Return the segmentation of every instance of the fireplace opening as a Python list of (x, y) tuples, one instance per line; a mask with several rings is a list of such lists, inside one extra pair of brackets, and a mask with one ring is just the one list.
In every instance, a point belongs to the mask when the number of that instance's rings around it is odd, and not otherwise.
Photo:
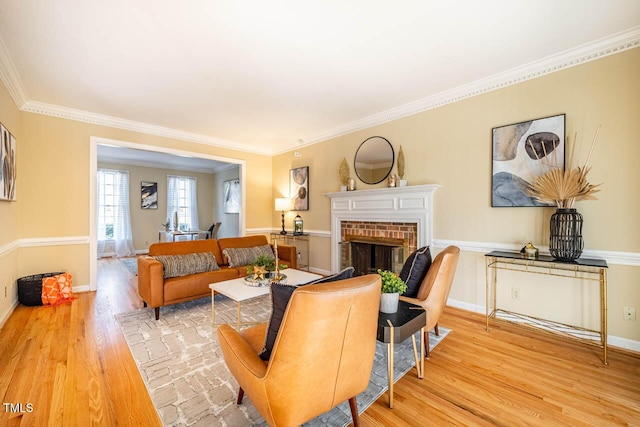
[(408, 245), (407, 239), (399, 239), (378, 237), (358, 236), (347, 236), (340, 244), (342, 255), (341, 269), (350, 266), (354, 266), (354, 276), (376, 273), (378, 269), (391, 271), (399, 273), (403, 265), (405, 257), (405, 250)]

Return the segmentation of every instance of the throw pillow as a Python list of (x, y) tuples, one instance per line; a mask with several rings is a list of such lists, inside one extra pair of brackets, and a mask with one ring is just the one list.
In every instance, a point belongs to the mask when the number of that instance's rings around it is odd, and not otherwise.
[(314, 284), (330, 282), (349, 278), (353, 277), (354, 267), (348, 267), (340, 272), (329, 276), (324, 277), (296, 286), (289, 285), (278, 283), (272, 283), (270, 288), (272, 308), (271, 315), (265, 339), (265, 345), (262, 351), (259, 355), (265, 361), (269, 360), (286, 309), (294, 291), (299, 287)]
[(74, 297), (72, 289), (72, 275), (68, 273), (61, 274), (43, 278), (42, 281), (42, 301), (43, 305), (53, 305), (65, 302), (72, 301)]
[(414, 298), (416, 297), (420, 286), (427, 273), (432, 261), (429, 246), (425, 246), (413, 252), (407, 259), (404, 264), (399, 276), (405, 283), (407, 285), (407, 289), (404, 294), (405, 296)]
[(237, 267), (251, 265), (259, 256), (264, 255), (275, 258), (274, 253), (270, 245), (259, 246), (246, 248), (227, 248), (223, 250), (223, 255), (228, 258), (229, 267)]
[(155, 259), (163, 264), (163, 276), (165, 279), (193, 274), (210, 271), (214, 271), (220, 269), (212, 252), (203, 252), (201, 253), (195, 253), (180, 255), (164, 255), (154, 256)]

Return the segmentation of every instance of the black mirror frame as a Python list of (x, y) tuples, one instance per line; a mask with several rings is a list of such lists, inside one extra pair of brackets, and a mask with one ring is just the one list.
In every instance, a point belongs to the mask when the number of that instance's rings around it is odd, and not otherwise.
[[(366, 184), (373, 185), (378, 184), (386, 180), (393, 169), (395, 162), (395, 151), (390, 141), (385, 138), (381, 136), (371, 136), (363, 141), (359, 146), (354, 156), (354, 170), (356, 175), (360, 181)], [(370, 182), (366, 181), (362, 178), (358, 172), (357, 164), (357, 160), (358, 154), (366, 142), (374, 138), (379, 138), (387, 142), (391, 151), (391, 164), (388, 171), (383, 178), (378, 181), (374, 182)]]

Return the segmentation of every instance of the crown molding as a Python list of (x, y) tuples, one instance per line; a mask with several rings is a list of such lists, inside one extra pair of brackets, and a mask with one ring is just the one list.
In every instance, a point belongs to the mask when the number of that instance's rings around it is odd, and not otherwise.
[(271, 156), (282, 153), (406, 117), (476, 96), (579, 65), (640, 46), (640, 25), (627, 30), (529, 63), (434, 95), (356, 120), (307, 138), (297, 145), (282, 145), (278, 147), (262, 148), (189, 132), (59, 106), (30, 100), (2, 38), (0, 38), (0, 76), (16, 105), (23, 111), (142, 133), (235, 150)]
[(248, 145), (194, 133), (144, 123), (70, 108), (34, 101), (27, 101), (22, 109), (23, 111), (93, 124), (163, 137), (165, 137), (212, 146), (266, 155), (272, 155), (271, 151)]
[(7, 89), (14, 102), (19, 109), (21, 109), (27, 101), (28, 97), (14, 63), (2, 38), (0, 36), (0, 79), (4, 82)]
[[(473, 82), (378, 113), (363, 118), (326, 131), (314, 136), (303, 139), (306, 146), (382, 124), (476, 96), (579, 65), (640, 46), (640, 26), (635, 26), (630, 29), (529, 63)], [(280, 150), (279, 154), (299, 147), (292, 146), (285, 150)]]

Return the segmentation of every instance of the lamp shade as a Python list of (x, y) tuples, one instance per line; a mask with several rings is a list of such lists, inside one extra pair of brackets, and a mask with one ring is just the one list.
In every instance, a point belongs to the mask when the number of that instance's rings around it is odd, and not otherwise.
[(276, 198), (275, 201), (275, 210), (278, 211), (286, 211), (290, 210), (291, 207), (291, 203), (290, 199), (286, 198)]

